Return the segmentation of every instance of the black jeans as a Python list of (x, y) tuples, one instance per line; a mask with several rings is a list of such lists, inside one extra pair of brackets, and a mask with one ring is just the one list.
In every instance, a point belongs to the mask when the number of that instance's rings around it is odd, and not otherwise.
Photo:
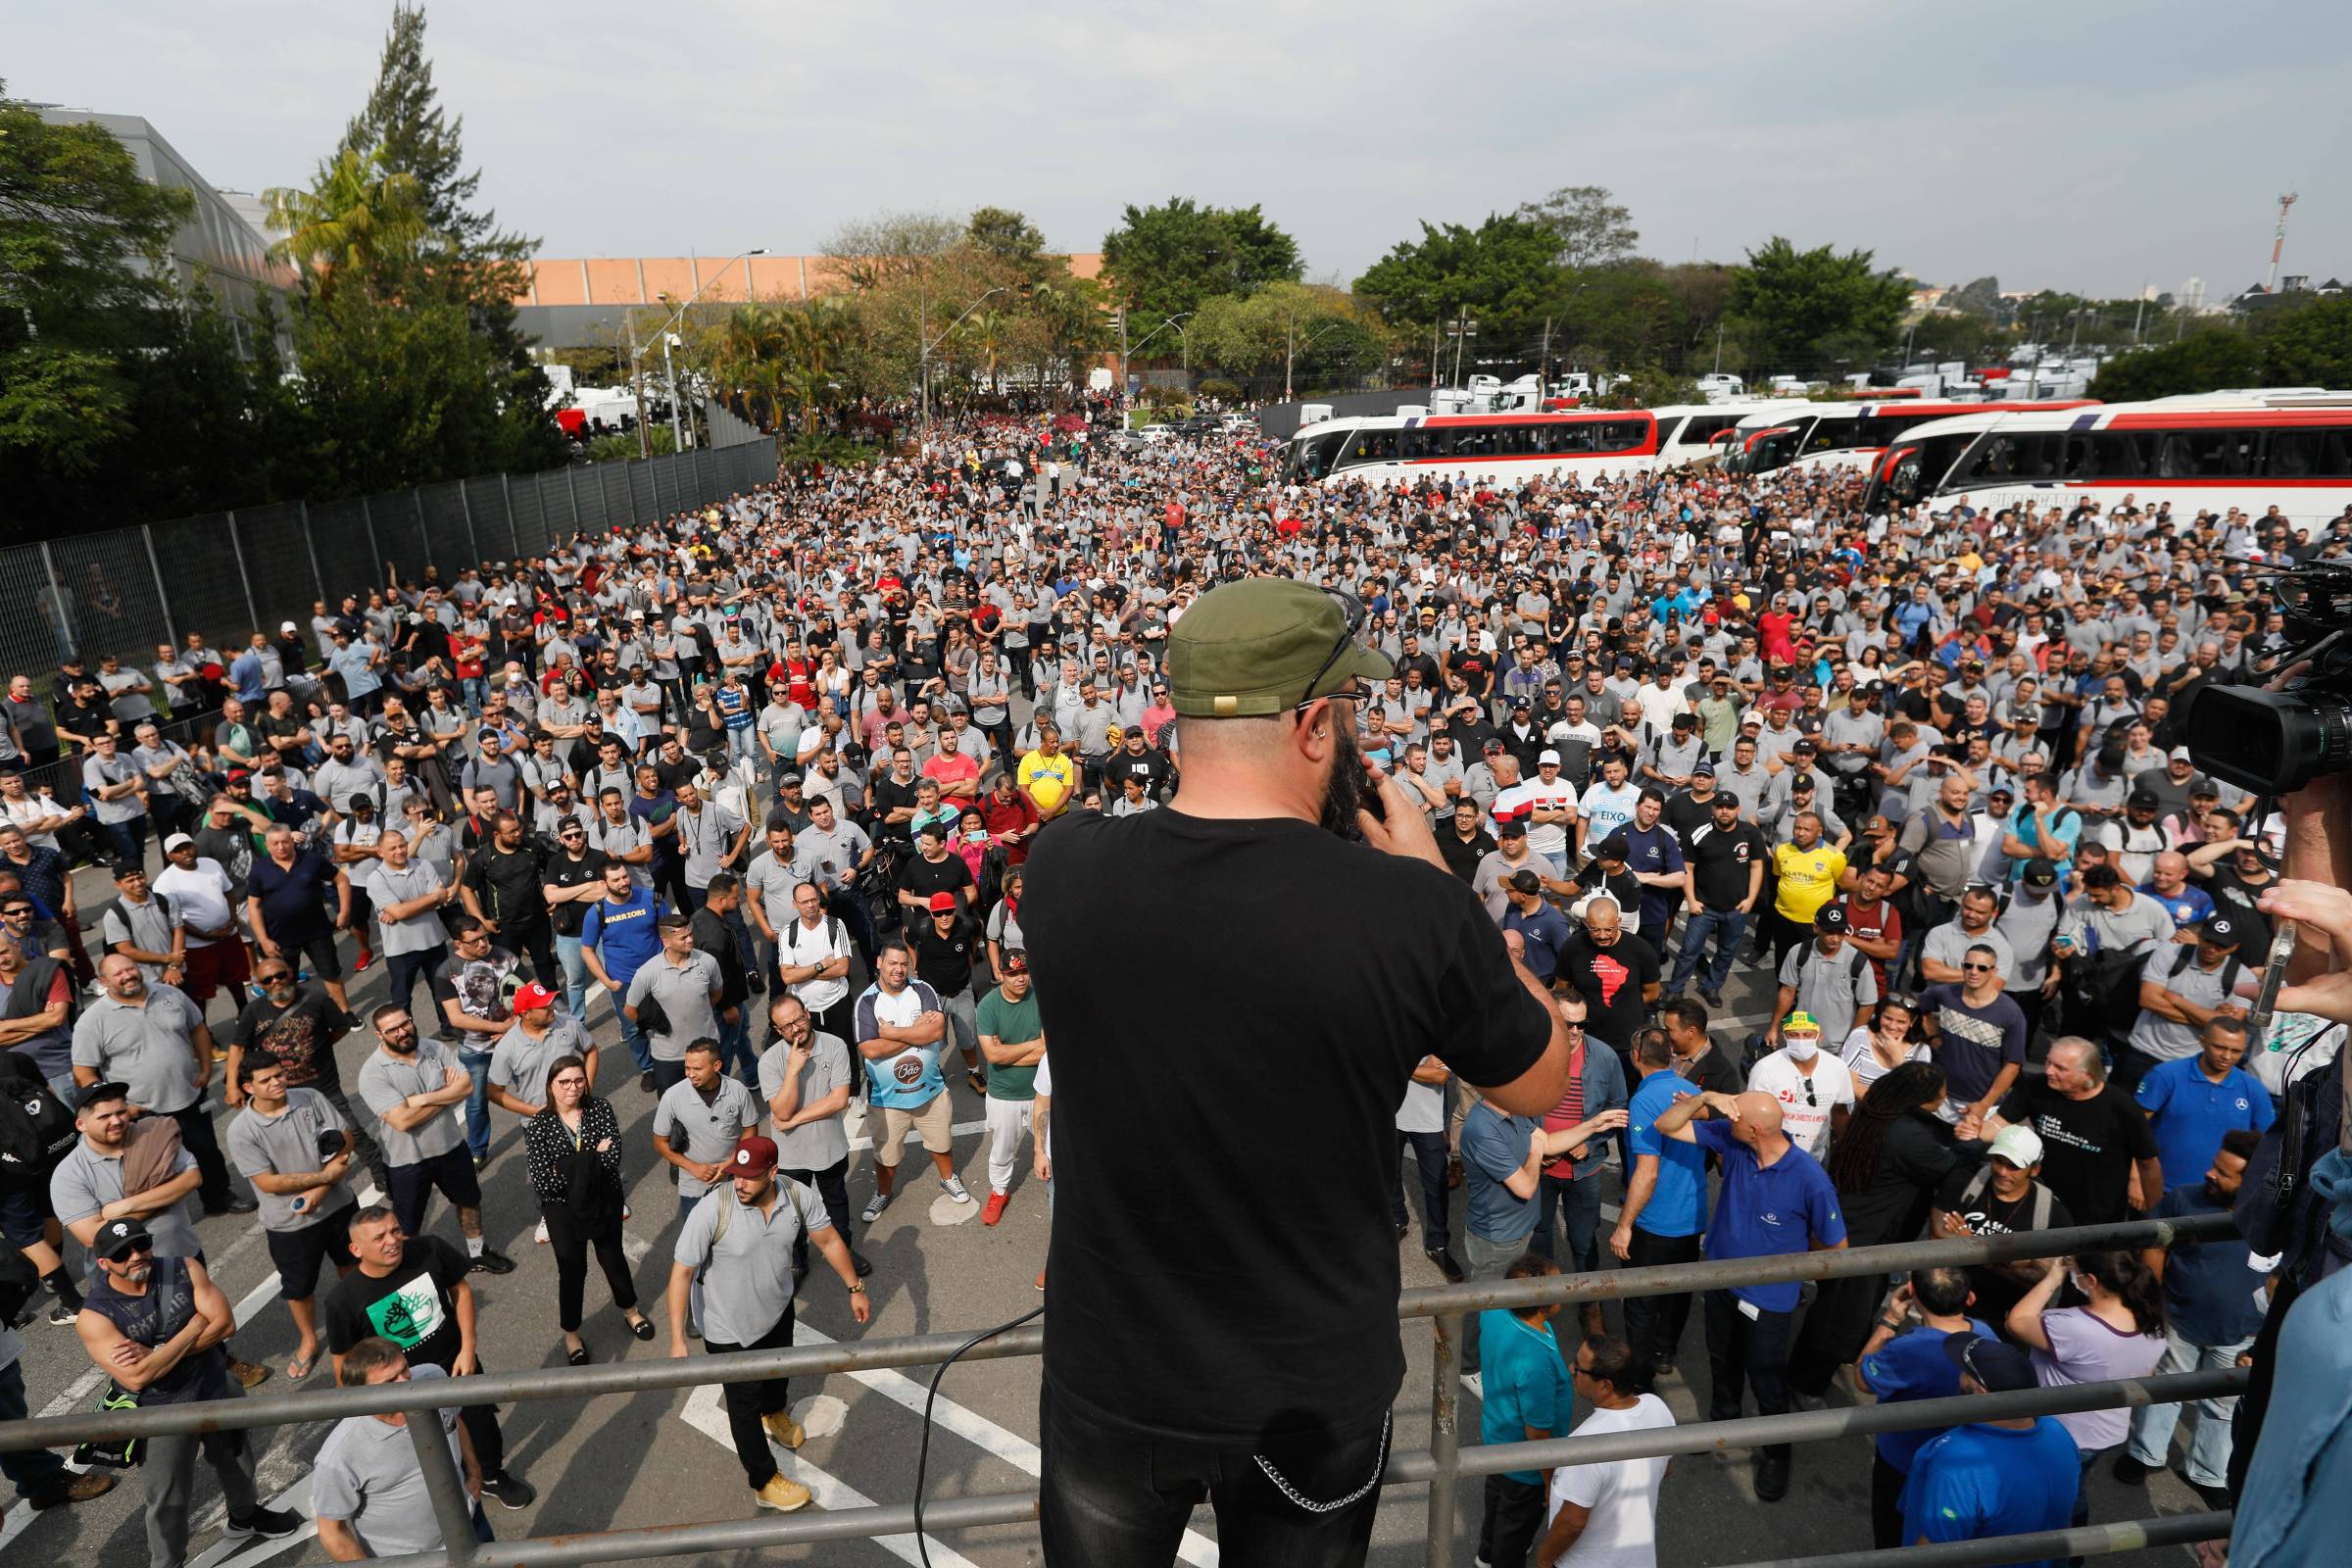
[(386, 1001), (407, 1009), (411, 1006), (415, 986), (419, 978), (428, 976), (433, 968), (450, 956), (447, 944), (437, 944), (424, 950), (389, 955), (385, 956)]
[[(776, 1475), (768, 1440), (760, 1418), (789, 1409), (788, 1379), (778, 1378), (722, 1384), (722, 1395), (733, 1443), (751, 1488), (757, 1492)], [(791, 1347), (795, 1321), (794, 1310), (788, 1305), (780, 1321), (768, 1332), (750, 1344), (737, 1345), (706, 1340), (705, 1350), (712, 1355)]]
[(504, 924), (496, 940), (499, 945), (527, 957), (534, 981), (561, 995), (564, 992), (565, 980), (555, 948), (552, 921), (544, 916), (527, 925)]
[(1823, 1396), (1840, 1367), (1852, 1362), (1869, 1336), (1871, 1320), (1887, 1287), (1884, 1273), (1821, 1281), (1790, 1354), (1788, 1381), (1797, 1392), (1812, 1396)]
[[(1256, 1568), (1348, 1568), (1365, 1561), (1391, 1435), (1385, 1417), (1332, 1438), (1287, 1443), (1261, 1454), (1151, 1439), (1106, 1424), (1057, 1398), (1050, 1377), (1041, 1391), (1041, 1532), (1047, 1568), (1169, 1568), (1194, 1506), (1205, 1499), (1215, 1510), (1220, 1550), (1228, 1561)], [(1291, 1498), (1259, 1465), (1260, 1456), (1299, 1497), (1318, 1506), (1346, 1499), (1346, 1505), (1314, 1513)]]
[(616, 1210), (605, 1224), (591, 1227), (579, 1220), (565, 1202), (542, 1200), (541, 1206), (558, 1268), (559, 1327), (566, 1333), (576, 1333), (581, 1324), (588, 1250), (593, 1248), (616, 1307), (625, 1311), (637, 1304), (630, 1267), (622, 1247), (622, 1219)]
[(216, 1210), (235, 1199), (236, 1193), (204, 1098), (200, 1095), (199, 1099), (187, 1106), (171, 1113), (179, 1128), (183, 1147), (196, 1161), (200, 1174), (199, 1201), (206, 1210)]
[(1429, 1133), (1397, 1132), (1400, 1160), (1397, 1181), (1392, 1194), (1392, 1218), (1395, 1225), (1402, 1228), (1407, 1222), (1401, 1154), (1405, 1145), (1412, 1149), (1422, 1196), (1424, 1250), (1446, 1250), (1450, 1244), (1446, 1182), (1447, 1158), (1446, 1135), (1442, 1130)]
[[(836, 1231), (845, 1245), (854, 1247), (854, 1234), (851, 1228), (851, 1210), (846, 1182), (848, 1159), (848, 1155), (823, 1170), (780, 1169), (779, 1174), (814, 1188), (820, 1197)], [(806, 1271), (810, 1263), (808, 1235), (804, 1229), (796, 1239), (793, 1261), (796, 1271)]]
[(1875, 1546), (1882, 1551), (1902, 1546), (1903, 1522), (1900, 1501), (1908, 1477), (1874, 1451), (1872, 1472), (1871, 1504)]
[[(1709, 1420), (1734, 1420), (1741, 1416), (1743, 1385), (1753, 1391), (1759, 1415), (1786, 1414), (1791, 1406), (1787, 1373), (1794, 1312), (1756, 1309), (1745, 1305), (1728, 1289), (1705, 1293), (1706, 1332), (1710, 1368)], [(1761, 1446), (1757, 1452), (1787, 1458), (1789, 1445)]]
[[(1690, 1293), (1626, 1298), (1623, 1304), (1625, 1335), (1639, 1372), (1647, 1380), (1658, 1362), (1673, 1360), (1688, 1324), (1691, 1300)], [(1682, 1237), (1661, 1237), (1645, 1231), (1638, 1223), (1632, 1228), (1627, 1266), (1636, 1268), (1694, 1262), (1701, 1256), (1702, 1237), (1697, 1234)]]
[(1547, 1500), (1543, 1484), (1513, 1481), (1500, 1474), (1491, 1474), (1484, 1479), (1484, 1503), (1477, 1558), (1494, 1568), (1523, 1568), (1544, 1525)]

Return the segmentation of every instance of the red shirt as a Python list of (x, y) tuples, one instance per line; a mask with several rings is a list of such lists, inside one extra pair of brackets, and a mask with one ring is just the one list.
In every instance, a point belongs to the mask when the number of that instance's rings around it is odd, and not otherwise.
[[(1885, 939), (1900, 943), (1902, 936), (1902, 927), (1899, 915), (1889, 901), (1882, 901), (1876, 905), (1867, 905), (1856, 896), (1848, 895), (1838, 901), (1846, 915), (1849, 936), (1873, 942)], [(1888, 995), (1886, 961), (1873, 958), (1871, 962), (1881, 996)]]
[(977, 803), (993, 841), (1005, 843), (1007, 865), (1017, 865), (1024, 862), (1030, 847), (1030, 839), (1011, 841), (1010, 835), (1027, 831), (1041, 820), (1036, 810), (1027, 798), (1016, 793), (1010, 802), (1003, 801), (993, 789)]
[[(1543, 1126), (1546, 1134), (1572, 1127), (1585, 1120), (1583, 1074), (1589, 1042), (1578, 1047), (1571, 1059), (1566, 1091), (1560, 1101), (1544, 1117)], [(1543, 1174), (1561, 1179), (1571, 1178), (1580, 1159), (1595, 1157), (1601, 1152), (1602, 1140), (1591, 1140), (1581, 1149), (1549, 1161), (1543, 1168)]]

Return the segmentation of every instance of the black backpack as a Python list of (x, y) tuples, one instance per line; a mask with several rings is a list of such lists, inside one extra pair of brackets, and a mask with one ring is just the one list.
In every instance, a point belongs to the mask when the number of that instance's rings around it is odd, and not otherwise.
[(77, 1136), (73, 1111), (51, 1091), (25, 1057), (13, 1051), (0, 1051), (0, 1187), (14, 1192), (44, 1186), (58, 1161), (71, 1150)]

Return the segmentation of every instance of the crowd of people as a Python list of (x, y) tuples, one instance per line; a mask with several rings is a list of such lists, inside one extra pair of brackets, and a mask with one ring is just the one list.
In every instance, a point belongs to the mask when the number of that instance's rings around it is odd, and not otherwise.
[[(954, 1097), (982, 1102), (992, 1226), (1022, 1167), (1050, 1180), (1051, 1076), (1023, 935), (1024, 861), (1058, 817), (1163, 809), (1184, 762), (1166, 657), (1170, 628), (1216, 583), (1272, 575), (1328, 587), (1393, 672), (1353, 706), (1365, 764), (1397, 783), (1576, 1039), (1570, 1091), (1544, 1116), (1510, 1115), (1429, 1059), (1395, 1116), (1439, 1276), (1494, 1279), (1666, 1263), (2226, 1210), (2293, 1085), (2332, 1059), (2343, 1030), (2294, 1015), (2249, 1042), (2245, 997), (2268, 943), (2276, 827), (2184, 749), (2186, 715), (2213, 686), (2261, 679), (2285, 647), (2278, 616), (2230, 559), (2341, 553), (2352, 525), (2116, 507), (1864, 515), (1838, 476), (1469, 477), (1381, 489), (1282, 483), (1250, 436), (1034, 463), (1034, 430), (940, 426), (914, 451), (860, 468), (802, 472), (720, 505), (524, 560), (363, 586), (225, 657), (195, 633), (143, 667), (75, 660), (0, 699), (0, 1055), (41, 1139), (34, 1170), (0, 1174), (0, 1216), (59, 1323), (138, 1401), (229, 1396), (270, 1373), (238, 1358), (194, 1228), (199, 1214), (245, 1215), (264, 1230), (299, 1342), (280, 1374), (356, 1385), (479, 1371), (470, 1277), (514, 1268), (483, 1227), (484, 1180), (526, 1181), (560, 1278), (555, 1329), (578, 1365), (590, 1253), (630, 1336), (653, 1340), (624, 1252), (629, 1172), (664, 1164), (679, 1192), (664, 1321), (673, 1355), (789, 1345), (795, 1293), (820, 1256), (863, 1322), (869, 1263), (855, 1243), (898, 1197), (909, 1134), (959, 1206)], [(1713, 1290), (1700, 1302), (1713, 1419), (1833, 1395), (1907, 1398), (2234, 1364), (2255, 1338), (2263, 1262), (2240, 1241), (1832, 1282)], [(2079, 1519), (2094, 1462), (2132, 1483), (2170, 1463), (2176, 1411), (2146, 1408), (1880, 1439), (1872, 1494), (1882, 1545)], [(1552, 1337), (1553, 1308), (1486, 1314), (1462, 1347), (1489, 1441), (1661, 1425), (1691, 1301), (1655, 1296)], [(1662, 1460), (1494, 1477), (1481, 1561), (1645, 1562)], [(439, 1543), (398, 1420), (347, 1420), (319, 1458), (320, 1536), (339, 1558)], [(235, 1443), (156, 1443), (142, 1465), (153, 1562), (179, 1563), (200, 1452), (227, 1491), (231, 1532), (278, 1534)], [(761, 1506), (806, 1505), (767, 1448), (801, 1442), (779, 1382), (726, 1385), (728, 1427)], [(506, 1508), (530, 1502), (486, 1406), (445, 1422), (468, 1484)], [(2229, 1483), (2230, 1400), (2197, 1407), (2182, 1473), (2214, 1496)], [(7, 1473), (34, 1508), (101, 1493), (110, 1477), (9, 1454)], [(106, 866), (116, 895), (95, 925), (80, 919), (73, 867)], [(21, 1339), (0, 1328), (0, 1419), (22, 1403)], [(1786, 1494), (1789, 1452), (1757, 1450), (1754, 1494)], [(850, 1118), (872, 1134), (872, 1183), (853, 1194)], [(521, 1170), (489, 1169), (502, 1118), (523, 1128)], [(651, 1103), (651, 1139), (631, 1142), (612, 1097)], [(607, 1013), (627, 1060), (599, 1069)]]

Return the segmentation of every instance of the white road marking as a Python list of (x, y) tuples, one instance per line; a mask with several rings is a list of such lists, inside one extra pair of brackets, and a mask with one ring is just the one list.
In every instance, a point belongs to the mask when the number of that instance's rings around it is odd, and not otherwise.
[(846, 1402), (831, 1395), (816, 1395), (798, 1401), (793, 1408), (793, 1415), (809, 1438), (828, 1437), (841, 1430), (846, 1422)]
[(653, 1250), (653, 1242), (634, 1235), (624, 1234), (622, 1244), (623, 1254), (633, 1268), (640, 1264)]
[[(816, 1505), (833, 1511), (872, 1505), (872, 1499), (792, 1452), (778, 1448), (771, 1443), (770, 1447), (777, 1472), (810, 1489)], [(720, 1392), (716, 1386), (705, 1385), (694, 1390), (680, 1415), (690, 1425), (733, 1453), (734, 1446)], [(873, 1538), (875, 1543), (901, 1560), (919, 1566), (923, 1558), (911, 1534)], [(926, 1537), (934, 1568), (979, 1568), (971, 1560), (935, 1539)]]
[[(1042, 1474), (1042, 1455), (1035, 1443), (943, 1396), (932, 1404), (933, 1424), (981, 1447), (1034, 1479)], [(920, 1416), (924, 1409), (928, 1385), (894, 1370), (867, 1370), (846, 1374), (858, 1382)], [(1197, 1568), (1217, 1568), (1220, 1550), (1215, 1543), (1188, 1529), (1179, 1547), (1179, 1558)], [(835, 1341), (804, 1322), (795, 1322), (795, 1344), (831, 1344)]]
[[(225, 1537), (191, 1561), (188, 1568), (250, 1568), (303, 1544), (315, 1537), (318, 1531), (312, 1517), (310, 1479), (307, 1474), (283, 1492), (266, 1500), (269, 1508), (290, 1510), (304, 1516), (304, 1527), (285, 1537), (272, 1540)], [(224, 1511), (216, 1503), (217, 1518), (209, 1518), (199, 1529), (222, 1528), (225, 1523)], [(246, 1542), (242, 1549), (235, 1549), (234, 1542)]]

